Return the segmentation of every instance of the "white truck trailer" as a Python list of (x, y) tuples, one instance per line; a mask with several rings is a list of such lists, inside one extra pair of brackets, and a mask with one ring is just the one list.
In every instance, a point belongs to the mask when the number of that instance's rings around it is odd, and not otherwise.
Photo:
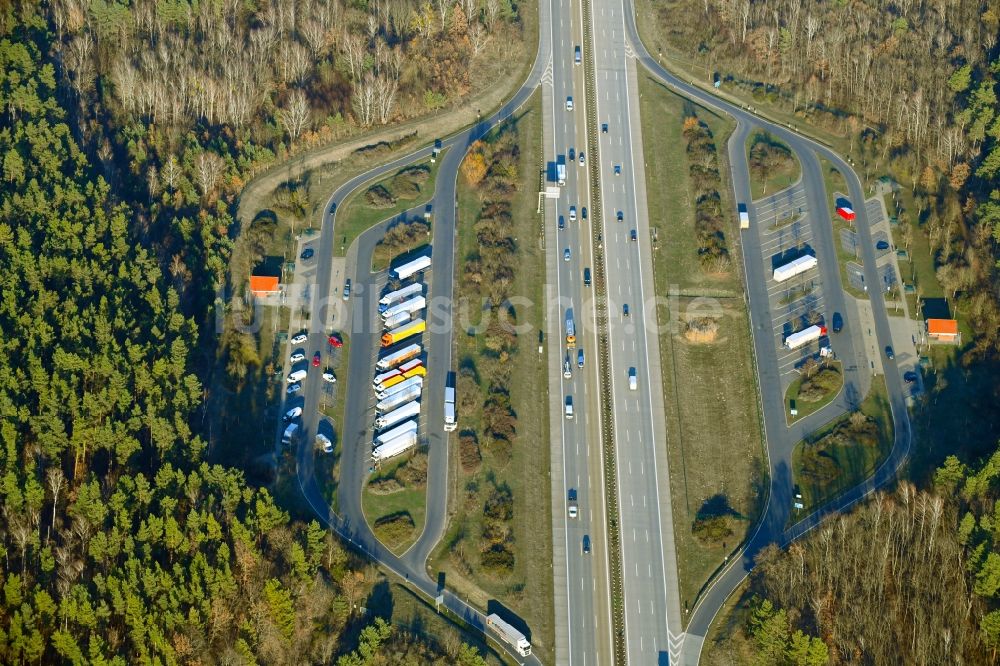
[(376, 448), (408, 432), (415, 432), (419, 429), (416, 419), (405, 422), (391, 429), (386, 432), (375, 437), (374, 444)]
[(387, 354), (378, 360), (376, 366), (380, 372), (385, 372), (405, 362), (415, 358), (420, 355), (422, 349), (419, 344), (411, 344), (397, 351)]
[(402, 313), (406, 313), (411, 316), (426, 308), (426, 300), (424, 296), (417, 296), (395, 305), (381, 313), (384, 322), (388, 322), (390, 318)]
[(372, 459), (375, 464), (405, 452), (418, 443), (418, 436), (416, 431), (410, 431), (374, 449), (372, 455)]
[(750, 229), (750, 222), (747, 205), (744, 203), (738, 203), (738, 213), (739, 217), (740, 229)]
[(525, 635), (505, 621), (496, 614), (492, 614), (487, 617), (487, 627), (493, 631), (502, 640), (514, 648), (519, 655), (524, 656), (531, 656), (531, 646)]
[(818, 262), (816, 257), (811, 255), (804, 255), (773, 270), (773, 279), (777, 282), (782, 282), (807, 271), (817, 266)]
[(827, 328), (822, 326), (814, 325), (807, 328), (787, 336), (784, 342), (784, 346), (788, 349), (792, 350), (819, 339), (823, 336), (827, 334)]
[(420, 397), (422, 388), (421, 386), (413, 386), (406, 390), (399, 392), (379, 401), (376, 406), (376, 410), (380, 416), (389, 412), (404, 404)]
[(383, 312), (396, 304), (418, 295), (422, 295), (423, 291), (423, 283), (415, 283), (406, 286), (398, 290), (389, 293), (382, 297), (379, 302), (379, 311)]
[(388, 331), (407, 323), (411, 320), (411, 316), (409, 312), (400, 312), (383, 320), (383, 325), (385, 330)]
[(376, 429), (380, 429), (389, 428), (407, 419), (419, 416), (420, 410), (420, 401), (414, 400), (376, 419), (374, 424)]
[(422, 387), (423, 381), (423, 376), (415, 376), (376, 392), (376, 398), (379, 400), (384, 400), (400, 392), (408, 390), (413, 387)]
[(404, 280), (416, 274), (424, 271), (431, 267), (431, 259), (427, 256), (421, 256), (390, 270), (390, 279), (400, 280)]
[(457, 428), (455, 398), (455, 388), (451, 386), (445, 386), (444, 414), (444, 431), (449, 432), (453, 431)]

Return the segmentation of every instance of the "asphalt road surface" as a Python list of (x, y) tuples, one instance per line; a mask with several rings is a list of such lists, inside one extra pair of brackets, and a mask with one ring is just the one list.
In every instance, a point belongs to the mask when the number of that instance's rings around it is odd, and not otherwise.
[[(429, 273), (428, 330), (423, 337), (429, 372), (422, 397), (423, 412), (421, 429), (430, 451), (425, 528), (417, 542), (401, 557), (395, 556), (374, 537), (361, 512), (361, 489), (370, 464), (372, 414), (368, 379), (372, 376), (380, 331), (377, 322), (378, 287), (385, 279), (370, 272), (372, 253), (386, 222), (360, 236), (347, 272), (353, 281), (350, 307), (352, 324), (348, 371), (352, 389), (347, 395), (342, 445), (338, 516), (327, 505), (314, 476), (314, 437), (321, 418), (319, 410), (321, 374), (312, 368), (303, 384), (304, 397), (303, 432), (296, 454), (299, 485), (306, 499), (320, 517), (357, 548), (433, 599), (441, 594), (446, 607), (474, 627), (485, 632), (485, 615), (455, 596), (426, 572), (426, 558), (442, 535), (447, 513), (447, 438), (443, 432), (443, 386), (451, 361), (451, 300), (454, 263), (455, 193), (459, 163), (470, 145), (513, 114), (527, 100), (538, 85), (552, 49), (547, 31), (542, 29), (537, 57), (524, 85), (495, 114), (472, 127), (441, 141), (443, 153), (433, 203), (432, 269)], [(333, 292), (331, 265), (335, 240), (335, 215), (338, 208), (353, 191), (432, 154), (433, 146), (428, 146), (354, 178), (336, 190), (327, 204), (315, 259), (319, 268), (313, 290), (308, 356), (322, 348), (338, 304)], [(539, 15), (543, 26), (549, 26), (549, 5), (541, 2)], [(536, 657), (522, 658), (511, 654), (519, 663), (539, 663)]]
[(598, 125), (607, 124), (607, 133), (599, 133), (605, 254), (607, 280), (612, 404), (616, 445), (626, 647), (629, 664), (667, 664), (678, 660), (683, 632), (680, 606), (666, 455), (663, 392), (660, 377), (659, 347), (642, 152), (642, 144), (634, 66), (630, 66), (622, 3), (615, 0), (592, 0), (597, 117)]
[[(754, 329), (769, 459), (771, 482), (769, 498), (761, 521), (739, 557), (734, 558), (703, 595), (691, 614), (684, 643), (681, 664), (697, 664), (703, 642), (712, 621), (727, 598), (752, 569), (754, 556), (770, 543), (785, 545), (814, 527), (828, 514), (849, 506), (877, 488), (893, 481), (897, 470), (909, 454), (911, 435), (901, 378), (894, 360), (882, 359), (894, 425), (895, 441), (891, 453), (871, 478), (787, 530), (785, 525), (790, 514), (793, 490), (789, 454), (791, 448), (801, 437), (803, 425), (791, 430), (785, 427), (780, 380), (766, 365), (768, 356), (756, 334), (758, 323), (767, 313), (767, 302), (754, 297), (763, 276), (748, 272), (751, 325)], [(861, 182), (847, 163), (834, 151), (787, 128), (756, 116), (747, 110), (668, 72), (646, 50), (638, 36), (631, 0), (624, 0), (628, 41), (639, 62), (669, 87), (687, 97), (732, 116), (740, 125), (729, 145), (736, 201), (747, 202), (751, 199), (743, 140), (752, 126), (761, 127), (789, 145), (803, 163), (804, 186), (812, 193), (824, 192), (824, 186), (819, 168), (814, 168), (816, 154), (828, 159), (845, 177), (857, 215), (855, 223), (861, 243), (861, 254), (867, 284), (880, 284), (875, 266), (875, 253), (870, 235)], [(882, 292), (869, 293), (875, 320), (875, 333), (881, 349), (892, 342)], [(831, 285), (823, 284), (832, 299), (838, 299), (839, 280)], [(825, 214), (827, 206), (812, 195), (817, 214)]]
[[(591, 199), (587, 150), (586, 87), (583, 63), (575, 64), (575, 49), (583, 46), (582, 3), (569, 0), (553, 0), (551, 29), (552, 57), (543, 91), (544, 151), (551, 186), (557, 186), (555, 163), (565, 164), (566, 180), (558, 199), (547, 199), (545, 208), (547, 275), (547, 310), (550, 436), (555, 440), (552, 447), (554, 570), (557, 663), (591, 665), (611, 663), (611, 628), (605, 507), (596, 329), (594, 325), (593, 286), (584, 285), (583, 270), (593, 270)], [(577, 341), (571, 350), (565, 343), (567, 315), (573, 319)], [(568, 496), (575, 491), (579, 508), (577, 518), (568, 517)], [(573, 418), (566, 418), (566, 400), (572, 400)], [(584, 551), (584, 538), (589, 540), (590, 552)], [(579, 367), (579, 353), (583, 353), (583, 368)]]

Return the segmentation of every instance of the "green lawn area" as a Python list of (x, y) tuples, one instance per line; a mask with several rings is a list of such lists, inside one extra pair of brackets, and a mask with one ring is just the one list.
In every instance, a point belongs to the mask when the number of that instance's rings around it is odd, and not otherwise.
[[(793, 480), (801, 492), (804, 509), (791, 512), (790, 523), (796, 522), (823, 504), (855, 486), (872, 474), (879, 464), (891, 450), (893, 443), (893, 424), (883, 376), (873, 378), (871, 390), (860, 406), (860, 412), (875, 420), (876, 434), (873, 445), (840, 442), (824, 447), (821, 452), (815, 447), (827, 436), (849, 423), (850, 416), (843, 416), (826, 425), (809, 438), (811, 443), (803, 441), (797, 444), (792, 454)], [(819, 453), (823, 471), (821, 479), (807, 478), (803, 473), (803, 466), (813, 454), (810, 449)]]
[[(337, 214), (337, 231), (334, 246), (334, 256), (343, 256), (356, 237), (371, 226), (430, 200), (433, 196), (442, 152), (436, 162), (432, 163), (429, 159), (404, 168), (381, 180), (372, 182), (365, 187), (360, 188), (344, 202)], [(394, 204), (383, 207), (376, 207), (366, 202), (366, 193), (373, 188), (382, 188), (397, 200)], [(426, 179), (415, 187), (404, 182), (406, 173), (415, 169), (423, 170), (427, 174)]]
[[(497, 455), (486, 446), (480, 447), (482, 461), (478, 470), (469, 473), (462, 468), (459, 456), (458, 435), (467, 430), (481, 431), (481, 414), (462, 409), (462, 394), (458, 395), (458, 429), (450, 442), (449, 497), (451, 516), (444, 540), (430, 556), (429, 569), (432, 576), (444, 571), (449, 588), (483, 609), (491, 598), (501, 601), (531, 627), (533, 652), (545, 663), (555, 663), (549, 447), (547, 385), (547, 369), (537, 353), (537, 331), (544, 330), (545, 255), (539, 241), (543, 220), (536, 212), (541, 146), (541, 97), (536, 92), (517, 118), (520, 150), (520, 186), (512, 203), (513, 235), (517, 240), (517, 264), (511, 294), (525, 298), (536, 305), (517, 308), (517, 324), (530, 324), (531, 332), (518, 337), (517, 348), (511, 358), (511, 406), (517, 417), (517, 433), (509, 460)], [(484, 502), (493, 483), (509, 485), (514, 500), (513, 532), (514, 572), (501, 579), (482, 571), (479, 560)], [(461, 280), (466, 259), (478, 244), (472, 227), (483, 204), (463, 175), (459, 175), (456, 262), (456, 321), (462, 322), (462, 298), (468, 298), (466, 326), (480, 323), (479, 298)], [(455, 334), (455, 371), (465, 362), (482, 359), (485, 335), (469, 335), (459, 324)]]
[[(892, 228), (893, 242), (896, 247), (905, 249), (908, 253), (908, 259), (899, 259), (900, 278), (904, 284), (913, 284), (917, 292), (906, 296), (911, 317), (918, 318), (917, 298), (943, 298), (945, 294), (936, 277), (936, 267), (935, 260), (930, 251), (930, 243), (920, 224), (917, 208), (911, 188), (902, 187), (896, 193), (896, 200), (900, 205), (899, 224)], [(904, 243), (903, 225), (909, 225), (911, 230), (909, 244)], [(886, 195), (886, 206), (891, 215), (895, 209), (891, 195)]]
[[(756, 201), (767, 195), (780, 191), (794, 184), (799, 178), (801, 174), (801, 167), (796, 156), (788, 146), (775, 137), (765, 132), (759, 130), (750, 133), (746, 141), (746, 149), (750, 166), (750, 182), (752, 199)], [(752, 156), (757, 144), (764, 146), (769, 146), (774, 156), (772, 166), (761, 173), (757, 173), (754, 168)]]
[[(759, 514), (767, 482), (750, 334), (741, 285), (739, 237), (734, 205), (730, 200), (725, 145), (733, 127), (728, 121), (678, 97), (647, 76), (639, 76), (649, 210), (661, 213), (651, 216), (650, 223), (659, 238), (668, 240), (653, 248), (655, 295), (668, 298), (672, 326), (664, 326), (659, 338), (667, 432), (666, 450), (668, 459), (682, 605), (691, 608), (704, 585), (732, 551), (736, 549)], [(685, 140), (681, 133), (683, 118), (692, 111), (710, 128), (719, 155), (724, 214), (728, 222), (726, 234), (733, 264), (727, 273), (706, 274), (700, 266)], [(686, 337), (686, 320), (694, 316), (696, 307), (705, 315), (714, 308), (716, 330), (714, 340), (698, 341)], [(713, 541), (698, 540), (692, 530), (698, 517), (723, 516), (732, 535)], [(660, 310), (660, 321), (665, 323), (666, 311)], [(676, 298), (670, 296), (672, 287), (680, 292)]]
[[(362, 508), (367, 522), (381, 541), (397, 555), (401, 555), (414, 543), (423, 530), (426, 510), (426, 484), (415, 487), (404, 486), (401, 490), (388, 494), (376, 494), (369, 489), (370, 484), (385, 479), (392, 478), (398, 469), (407, 464), (414, 454), (410, 453), (391, 460), (385, 464), (374, 474), (369, 477), (362, 492)], [(413, 523), (413, 529), (395, 539), (389, 538), (376, 526), (379, 519), (396, 514), (408, 514)]]
[[(838, 360), (831, 363), (830, 368), (840, 377), (835, 387), (831, 388), (821, 400), (815, 401), (807, 401), (800, 398), (799, 394), (805, 378), (801, 375), (795, 379), (785, 392), (785, 413), (789, 424), (808, 416), (824, 407), (835, 399), (843, 385), (842, 365)], [(796, 402), (797, 415), (792, 416), (790, 412), (792, 400)]]

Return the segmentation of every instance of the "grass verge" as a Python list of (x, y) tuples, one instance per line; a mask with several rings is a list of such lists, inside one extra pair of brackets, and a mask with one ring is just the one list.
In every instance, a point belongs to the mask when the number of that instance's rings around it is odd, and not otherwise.
[[(478, 392), (471, 402), (483, 405), (489, 377), (481, 377), (481, 385), (458, 378), (458, 429), (450, 447), (449, 496), (451, 517), (445, 537), (428, 562), (433, 576), (443, 571), (449, 587), (483, 609), (491, 599), (496, 599), (531, 626), (533, 651), (545, 663), (554, 663), (554, 624), (548, 447), (538, 443), (548, 441), (547, 400), (547, 374), (545, 364), (539, 362), (534, 336), (521, 335), (508, 359), (512, 387), (510, 407), (516, 415), (516, 437), (509, 451), (486, 443), (484, 423), (485, 410), (462, 408), (470, 391)], [(541, 160), (541, 98), (537, 92), (517, 117), (519, 187), (511, 200), (509, 236), (516, 239), (516, 266), (509, 294), (526, 298), (533, 303), (543, 303), (544, 253), (539, 243), (541, 218), (536, 215), (537, 195), (535, 179)], [(467, 259), (482, 250), (473, 227), (484, 204), (464, 174), (459, 176), (456, 263), (456, 293), (458, 308), (466, 307), (466, 322), (478, 323), (480, 300), (463, 276)], [(513, 538), (507, 543), (514, 556), (513, 568), (507, 575), (493, 575), (481, 558), (486, 520), (484, 505), (496, 488), (508, 488), (513, 500), (513, 518), (508, 524)], [(455, 355), (457, 370), (465, 366), (485, 367), (487, 334), (469, 335), (465, 329), (455, 330)], [(544, 330), (544, 308), (518, 308), (517, 324), (529, 324), (532, 331)], [(484, 446), (457, 443), (464, 433), (477, 432)], [(462, 448), (473, 452), (463, 467)]]
[(350, 336), (338, 331), (339, 336), (343, 343), (343, 347), (327, 351), (326, 364), (334, 373), (338, 380), (336, 384), (323, 383), (324, 393), (320, 403), (321, 412), (332, 425), (334, 449), (333, 454), (316, 453), (314, 473), (320, 489), (328, 504), (336, 512), (340, 511), (337, 491), (339, 480), (339, 464), (342, 453), (342, 439), (346, 397), (351, 385), (351, 379), (346, 371), (351, 341)]
[[(719, 158), (724, 158), (726, 141), (733, 128), (728, 121), (673, 94), (649, 76), (639, 76), (649, 209), (660, 212), (649, 222), (659, 237), (670, 240), (653, 248), (655, 290), (658, 297), (668, 297), (671, 321), (659, 338), (667, 429), (667, 449), (682, 601), (689, 609), (713, 573), (746, 536), (761, 508), (766, 483), (756, 384), (748, 321), (739, 277), (738, 234), (733, 204), (726, 196), (722, 202), (725, 233), (734, 256), (728, 272), (706, 273), (699, 259), (693, 191), (682, 134), (683, 118), (693, 113), (710, 128)], [(705, 314), (715, 321), (703, 336), (687, 335), (687, 321), (702, 319)], [(728, 174), (728, 164), (719, 164), (720, 174)], [(719, 192), (731, 191), (724, 184)]]
[(803, 509), (792, 511), (790, 525), (806, 516), (826, 502), (840, 495), (870, 476), (891, 450), (893, 443), (893, 422), (883, 376), (873, 378), (871, 389), (858, 410), (868, 418), (863, 430), (852, 426), (852, 414), (836, 419), (819, 430), (808, 439), (796, 445), (792, 455), (793, 480), (802, 496)]

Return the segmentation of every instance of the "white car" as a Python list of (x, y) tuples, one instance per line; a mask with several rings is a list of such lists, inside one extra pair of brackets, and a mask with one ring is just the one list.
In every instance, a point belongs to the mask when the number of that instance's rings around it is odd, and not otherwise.
[(298, 392), (301, 388), (301, 383), (295, 383), (286, 388), (286, 393), (290, 395)]
[(331, 440), (326, 436), (322, 434), (317, 434), (316, 437), (317, 442), (322, 444), (323, 451), (326, 453), (332, 453), (334, 449)]
[(290, 339), (291, 344), (296, 345), (305, 343), (308, 339), (308, 335), (305, 333), (299, 333)]
[(297, 352), (290, 355), (290, 362), (294, 364), (305, 360), (305, 353)]
[(629, 386), (630, 390), (637, 390), (637, 376), (635, 367), (630, 367), (628, 375), (629, 382)]
[(299, 417), (303, 411), (301, 407), (294, 407), (284, 414), (284, 421), (287, 422)]
[(322, 376), (324, 380), (330, 383), (336, 383), (336, 377), (333, 372), (328, 371), (324, 372)]
[(576, 221), (577, 217), (576, 208), (575, 206), (571, 206), (569, 210), (569, 217), (570, 221)]
[(572, 111), (574, 107), (573, 99), (572, 96), (568, 96), (566, 102), (566, 108), (568, 111)]
[(564, 379), (568, 379), (572, 378), (571, 368), (569, 359), (567, 358), (564, 362), (563, 373)]

